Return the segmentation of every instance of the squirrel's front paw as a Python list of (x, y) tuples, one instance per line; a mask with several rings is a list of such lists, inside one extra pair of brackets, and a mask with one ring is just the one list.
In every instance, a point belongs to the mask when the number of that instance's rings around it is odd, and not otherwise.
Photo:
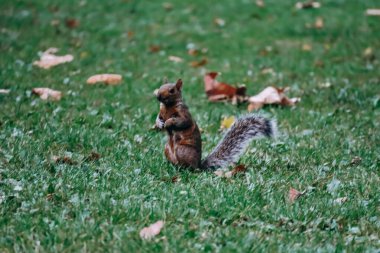
[(164, 127), (164, 121), (157, 117), (156, 122), (156, 127), (159, 129), (163, 129)]

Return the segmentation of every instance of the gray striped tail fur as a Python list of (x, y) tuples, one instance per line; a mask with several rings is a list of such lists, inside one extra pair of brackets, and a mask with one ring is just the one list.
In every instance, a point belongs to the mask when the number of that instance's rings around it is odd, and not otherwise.
[(269, 137), (273, 137), (277, 130), (276, 124), (274, 121), (258, 116), (247, 116), (237, 120), (231, 127), (224, 137), (215, 148), (202, 162), (201, 169), (209, 169), (224, 168), (233, 163), (237, 161), (239, 158), (245, 151), (252, 139), (263, 136)]

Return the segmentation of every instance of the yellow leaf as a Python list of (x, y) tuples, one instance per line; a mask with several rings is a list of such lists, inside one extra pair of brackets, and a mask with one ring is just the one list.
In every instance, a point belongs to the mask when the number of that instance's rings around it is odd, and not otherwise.
[(221, 127), (219, 127), (223, 130), (224, 129), (228, 129), (233, 125), (235, 121), (235, 117), (233, 116), (229, 116), (231, 117), (224, 117), (222, 121), (221, 122)]

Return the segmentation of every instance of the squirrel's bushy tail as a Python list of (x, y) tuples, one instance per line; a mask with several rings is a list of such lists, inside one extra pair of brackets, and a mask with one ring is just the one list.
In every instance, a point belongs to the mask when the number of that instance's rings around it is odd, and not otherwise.
[(263, 136), (270, 137), (274, 136), (277, 130), (275, 121), (270, 120), (262, 117), (256, 116), (248, 116), (239, 119), (234, 123), (230, 129), (212, 152), (202, 161), (201, 168), (204, 169), (214, 169), (218, 168), (225, 167), (237, 161), (241, 155), (245, 150), (250, 142), (253, 138)]

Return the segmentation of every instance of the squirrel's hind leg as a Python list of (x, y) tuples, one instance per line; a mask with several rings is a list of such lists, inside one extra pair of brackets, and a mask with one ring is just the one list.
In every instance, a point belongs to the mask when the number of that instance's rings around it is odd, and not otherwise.
[(180, 145), (176, 147), (176, 155), (178, 162), (178, 164), (184, 167), (189, 167), (195, 169), (200, 168), (200, 166), (201, 154), (193, 147), (182, 145)]

